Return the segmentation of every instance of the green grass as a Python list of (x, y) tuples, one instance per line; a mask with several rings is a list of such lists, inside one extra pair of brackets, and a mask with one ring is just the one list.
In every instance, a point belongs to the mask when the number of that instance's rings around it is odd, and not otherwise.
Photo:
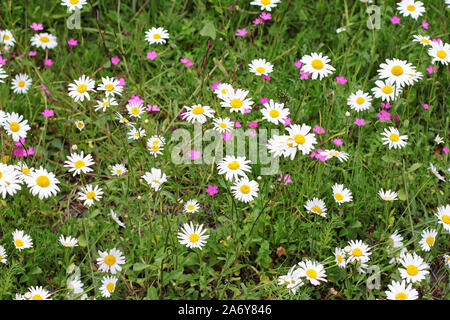
[[(449, 147), (448, 68), (439, 63), (437, 73), (426, 76), (431, 60), (423, 46), (411, 40), (416, 33), (448, 41), (448, 11), (443, 0), (426, 1), (427, 13), (416, 21), (400, 15), (393, 0), (381, 4), (381, 29), (367, 29), (367, 4), (356, 1), (283, 1), (271, 11), (273, 19), (255, 27), (252, 22), (261, 12), (247, 1), (189, 1), (92, 1), (81, 10), (81, 29), (70, 30), (65, 26), (69, 15), (59, 1), (2, 2), (0, 27), (12, 31), (17, 41), (4, 67), (9, 76), (5, 84), (0, 84), (0, 110), (22, 114), (32, 127), (26, 140), (36, 153), (25, 160), (29, 167), (44, 167), (55, 174), (61, 183), (58, 195), (42, 200), (32, 196), (25, 186), (15, 195), (0, 201), (0, 243), (7, 251), (9, 263), (0, 266), (0, 298), (13, 299), (16, 293), (24, 294), (28, 287), (39, 285), (52, 292), (52, 299), (67, 299), (67, 268), (74, 263), (79, 269), (87, 296), (101, 298), (99, 287), (104, 273), (97, 270), (98, 250), (119, 248), (127, 258), (111, 299), (384, 299), (388, 283), (399, 279), (398, 265), (390, 264), (386, 249), (389, 235), (398, 229), (408, 249), (416, 252), (430, 264), (431, 274), (416, 287), (422, 299), (449, 299), (448, 270), (441, 257), (450, 252), (449, 233), (436, 223), (435, 208), (448, 204), (449, 194), (448, 182), (441, 183), (428, 169), (430, 162), (446, 170), (449, 158), (433, 140), (438, 133)], [(285, 128), (266, 123), (258, 111), (243, 115), (227, 112), (209, 88), (219, 80), (248, 91), (260, 110), (259, 99), (265, 96), (284, 103), (290, 110), (293, 123), (323, 126), (326, 133), (317, 137), (319, 148), (334, 148), (332, 140), (338, 136), (345, 144), (340, 148), (351, 155), (347, 163), (333, 159), (324, 163), (299, 154), (292, 160), (280, 158), (280, 172), (274, 176), (261, 176), (259, 196), (248, 205), (231, 197), (230, 183), (219, 176), (215, 165), (176, 165), (171, 162), (171, 151), (176, 142), (169, 142), (173, 127), (193, 130), (193, 126), (177, 117), (184, 105), (204, 104), (215, 108), (217, 116), (229, 116), (246, 128), (249, 121), (257, 121), (259, 128)], [(379, 64), (392, 57), (411, 62), (425, 77), (407, 88), (389, 111), (400, 118), (399, 122), (379, 122), (380, 99), (374, 99), (370, 110), (346, 117), (348, 95), (360, 89), (368, 93), (375, 83)], [(99, 83), (102, 76), (124, 77), (126, 84), (118, 105), (105, 113), (93, 111), (98, 94), (91, 94), (91, 101), (75, 103), (67, 94), (67, 86), (83, 74), (91, 76)], [(154, 158), (147, 150), (145, 140), (127, 141), (127, 129), (116, 120), (114, 110), (127, 115), (125, 106), (131, 94), (139, 95), (148, 104), (157, 104), (162, 111), (146, 114), (138, 122), (148, 136), (162, 134), (168, 142), (163, 155)], [(373, 249), (369, 265), (377, 265), (381, 271), (380, 289), (368, 290), (366, 284), (369, 274), (359, 274), (354, 265), (342, 270), (334, 262), (334, 249), (360, 238)], [(303, 285), (294, 296), (276, 281), (294, 265), (307, 257), (325, 265), (328, 281), (319, 286)], [(294, 62), (310, 52), (321, 52), (329, 57), (336, 71), (325, 80), (301, 80)], [(210, 236), (203, 250), (192, 250), (178, 243), (177, 233), (182, 224), (189, 221), (204, 224)], [(57, 36), (59, 45), (47, 54), (55, 63), (50, 67), (44, 66), (45, 52), (30, 46), (31, 22), (43, 23), (45, 31)], [(73, 177), (63, 165), (73, 145), (92, 155), (96, 163), (91, 174)], [(407, 146), (399, 151), (381, 144), (380, 132), (393, 125), (409, 137)], [(105, 191), (102, 200), (87, 209), (77, 198), (78, 189), (87, 184), (99, 185)], [(153, 192), (140, 177), (152, 167), (159, 168), (170, 177), (160, 192)], [(274, 64), (270, 82), (248, 72), (248, 63), (262, 57)], [(17, 73), (28, 73), (34, 82), (26, 95), (13, 94), (9, 81)], [(161, 26), (169, 31), (171, 37), (165, 45), (149, 45), (144, 39), (146, 30)], [(303, 205), (314, 196), (325, 200), (328, 209), (327, 220), (307, 213)], [(341, 182), (352, 191), (354, 201), (339, 206), (332, 198), (331, 185)], [(0, 154), (10, 165), (20, 160), (13, 155), (15, 145), (2, 129)], [(30, 235), (34, 243), (33, 248), (19, 251), (13, 246), (12, 233), (16, 228)], [(436, 228), (439, 233), (431, 252), (420, 251), (421, 231), (426, 228)], [(400, 200), (385, 203), (376, 195), (381, 188), (398, 191)], [(185, 214), (181, 200), (198, 199), (202, 210), (195, 214)], [(68, 250), (58, 243), (60, 233), (78, 238), (80, 246)], [(110, 166), (127, 161), (128, 173), (121, 177), (111, 177)], [(108, 215), (112, 208), (126, 224), (126, 228), (120, 228)], [(280, 173), (289, 173), (293, 182), (285, 186), (276, 180)], [(219, 194), (210, 197), (205, 191), (210, 184), (219, 186)], [(249, 176), (254, 180), (260, 175), (261, 165), (255, 164)], [(246, 27), (249, 32), (244, 38), (233, 36), (237, 29)], [(45, 108), (55, 110), (55, 116), (47, 119), (40, 114)], [(365, 118), (367, 125), (360, 127), (353, 124), (355, 116)], [(179, 61), (184, 56), (196, 63), (189, 69)], [(155, 49), (159, 56), (153, 62), (146, 58), (146, 53)], [(82, 119), (87, 127), (80, 132), (72, 123)], [(335, 76), (343, 76), (349, 81), (344, 85), (337, 85)], [(401, 24), (393, 25), (389, 20), (394, 15), (401, 16)], [(65, 43), (71, 38), (79, 40), (78, 46), (70, 47)], [(109, 57), (121, 58), (119, 65), (111, 65)], [(427, 31), (421, 27), (423, 18), (431, 24)], [(28, 57), (29, 50), (38, 50), (36, 57)], [(41, 90), (41, 84), (50, 89), (50, 96)], [(347, 31), (337, 34), (335, 29), (346, 26)], [(421, 107), (425, 102), (430, 105), (429, 111)]]

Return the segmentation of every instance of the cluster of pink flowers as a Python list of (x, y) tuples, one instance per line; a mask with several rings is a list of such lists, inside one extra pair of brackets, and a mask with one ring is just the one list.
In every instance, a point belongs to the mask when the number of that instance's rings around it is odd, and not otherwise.
[(155, 112), (160, 111), (160, 107), (159, 109), (158, 105), (152, 105), (148, 104), (146, 108), (146, 111), (151, 111)]
[(31, 28), (36, 31), (39, 31), (44, 30), (43, 25), (39, 23), (39, 24), (35, 22), (34, 22), (30, 25), (30, 29)]
[(115, 65), (116, 65), (120, 62), (120, 58), (117, 56), (111, 58), (111, 63)]
[(76, 46), (78, 43), (78, 41), (72, 38), (71, 39), (67, 41), (67, 44), (70, 46)]
[(325, 155), (321, 155), (322, 152), (327, 151), (323, 149), (318, 149), (315, 151), (311, 152), (310, 156), (311, 158), (315, 158), (323, 162), (325, 162), (327, 160), (327, 156)]
[(128, 102), (128, 104), (132, 103), (136, 103), (143, 104), (144, 102), (144, 100), (142, 99), (137, 95), (132, 94), (129, 99)]
[(189, 60), (186, 56), (185, 58), (181, 58), (180, 61), (180, 62), (184, 64), (188, 67), (190, 67), (194, 65), (194, 62)]
[(153, 60), (151, 61), (155, 60), (158, 55), (154, 49), (153, 51), (149, 52), (147, 52), (147, 57), (146, 55), (147, 59)]
[(289, 183), (292, 183), (291, 176), (288, 174), (286, 174), (283, 178), (283, 174), (280, 174), (280, 177), (276, 179), (278, 180), (276, 181), (280, 181), (280, 183), (283, 179), (284, 185), (286, 185)]
[(253, 24), (258, 25), (258, 24), (262, 24), (267, 20), (271, 20), (272, 18), (271, 14), (270, 13), (262, 12), (259, 16), (259, 18), (256, 18), (253, 22)]
[(207, 187), (206, 192), (212, 196), (213, 196), (213, 195), (218, 193), (218, 186), (216, 185), (208, 185), (208, 189)]
[(341, 76), (337, 76), (339, 77), (336, 77), (337, 84), (345, 85), (344, 84), (346, 83), (347, 83), (348, 80), (344, 78), (346, 77)]
[(0, 65), (4, 65), (2, 66), (6, 65), (6, 61), (9, 59), (5, 57), (4, 59), (0, 54)]
[(26, 148), (22, 148), (25, 144), (25, 140), (26, 139), (22, 138), (18, 141), (16, 141), (14, 142), (17, 147), (18, 148), (15, 148), (13, 152), (14, 156), (21, 157), (27, 157), (35, 154), (33, 147)]
[(298, 60), (294, 63), (297, 68), (301, 70), (299, 70), (300, 76), (300, 80), (307, 80), (309, 77), (310, 73), (306, 72), (305, 72), (302, 70), (303, 64), (300, 60)]
[(379, 119), (379, 121), (391, 121), (391, 114), (388, 112), (384, 110), (381, 110), (379, 114), (378, 112), (377, 115)]
[(320, 127), (322, 126), (316, 125), (313, 129), (313, 131), (317, 133), (318, 134), (324, 134), (325, 132), (324, 128)]
[(354, 124), (359, 125), (357, 126), (362, 126), (366, 124), (364, 119), (362, 118), (355, 118)]

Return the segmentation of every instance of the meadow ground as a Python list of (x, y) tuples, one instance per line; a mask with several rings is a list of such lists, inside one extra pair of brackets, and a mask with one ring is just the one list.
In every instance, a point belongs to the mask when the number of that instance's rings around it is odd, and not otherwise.
[[(267, 8), (244, 1), (219, 0), (47, 1), (2, 1), (0, 8), (0, 140), (0, 196), (0, 299), (281, 299), (449, 299), (450, 246), (448, 68), (448, 4), (443, 0), (424, 1), (377, 1), (263, 1)], [(247, 170), (242, 158), (225, 158), (207, 148), (212, 140), (205, 135), (212, 128), (217, 142), (229, 143), (242, 134), (247, 141), (243, 156), (252, 160)], [(207, 231), (188, 230), (181, 236), (183, 224), (193, 222)], [(61, 235), (76, 238), (76, 246), (59, 240)], [(188, 147), (179, 143), (181, 134), (188, 135)], [(271, 152), (266, 152), (265, 133), (271, 142)], [(27, 238), (14, 230), (22, 231), (33, 240), (30, 246)], [(396, 193), (379, 195), (380, 189)], [(25, 73), (31, 80), (16, 78)], [(252, 161), (261, 149), (259, 161)], [(238, 139), (234, 148), (243, 147)]]

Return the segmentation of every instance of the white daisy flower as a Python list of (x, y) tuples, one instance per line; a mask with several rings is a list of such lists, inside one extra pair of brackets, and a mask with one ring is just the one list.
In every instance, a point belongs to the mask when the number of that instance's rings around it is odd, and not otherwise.
[(331, 150), (326, 149), (326, 150), (320, 152), (321, 157), (322, 156), (325, 156), (325, 160), (328, 160), (334, 157), (338, 158), (338, 159), (340, 162), (347, 161), (349, 156), (349, 154), (345, 152), (341, 151), (333, 150), (335, 149), (329, 149)]
[(230, 112), (241, 112), (243, 115), (245, 110), (251, 110), (251, 106), (255, 103), (249, 98), (247, 98), (249, 91), (244, 90), (240, 89), (230, 90), (224, 95), (222, 99), (221, 106), (226, 108), (230, 108)]
[(32, 82), (32, 79), (26, 74), (22, 74), (22, 73), (17, 75), (13, 78), (11, 82), (12, 86), (12, 89), (14, 93), (23, 94), (27, 93), (27, 92), (31, 86)]
[(141, 138), (146, 136), (145, 129), (141, 128), (136, 129), (135, 127), (131, 127), (131, 128), (128, 132), (128, 139), (131, 140), (137, 140)]
[(214, 118), (213, 121), (214, 129), (220, 133), (231, 132), (233, 128), (233, 124), (229, 118)]
[(8, 255), (7, 255), (6, 251), (2, 245), (0, 245), (0, 263), (7, 264), (7, 259), (6, 259)]
[(224, 96), (229, 92), (233, 92), (234, 91), (233, 86), (227, 83), (222, 83), (216, 86), (218, 87), (214, 90), (214, 92), (218, 97), (219, 98), (223, 100)]
[(347, 264), (352, 262), (355, 261), (359, 263), (364, 263), (369, 261), (370, 260), (369, 256), (371, 255), (370, 247), (362, 242), (362, 240), (352, 240), (348, 242), (349, 250), (346, 262)]
[(197, 248), (202, 249), (210, 235), (204, 235), (207, 229), (203, 229), (203, 225), (198, 226), (194, 226), (192, 222), (183, 224), (180, 231), (177, 236), (180, 244), (185, 245), (189, 248)]
[(14, 112), (7, 114), (6, 118), (3, 121), (3, 127), (6, 131), (12, 138), (14, 141), (18, 141), (22, 138), (26, 138), (27, 134), (27, 132), (31, 129), (29, 125), (28, 124), (28, 120), (24, 119), (23, 116), (18, 114)]
[(327, 63), (331, 60), (326, 56), (322, 56), (322, 53), (316, 54), (318, 53), (311, 53), (311, 55), (305, 55), (299, 60), (304, 64), (301, 69), (302, 71), (310, 73), (313, 80), (317, 79), (319, 76), (319, 80), (321, 80), (329, 75), (335, 71), (334, 67)]
[[(4, 47), (12, 47), (14, 46), (16, 41), (14, 37), (10, 31), (8, 30), (4, 30), (0, 31), (0, 43), (2, 43), (6, 46)], [(6, 51), (8, 51), (7, 49)]]
[(445, 263), (448, 268), (450, 268), (450, 255), (448, 255), (444, 254), (443, 257)]
[(104, 276), (102, 280), (102, 284), (100, 288), (100, 289), (102, 296), (102, 297), (109, 298), (114, 291), (116, 286), (116, 281), (117, 283), (118, 278), (114, 276)]
[(111, 171), (112, 175), (121, 176), (125, 173), (127, 172), (127, 171), (126, 167), (122, 164), (115, 164), (114, 166), (113, 164)]
[(233, 193), (234, 197), (240, 201), (246, 202), (246, 203), (254, 200), (258, 195), (259, 187), (258, 183), (254, 180), (250, 181), (248, 177), (244, 176), (244, 177), (236, 179), (234, 183), (231, 187), (232, 195)]
[(288, 272), (286, 275), (283, 275), (278, 278), (278, 285), (286, 285), (286, 288), (293, 294), (295, 294), (298, 288), (304, 284), (300, 276), (299, 269), (293, 269), (297, 266), (295, 264)]
[(438, 219), (438, 223), (443, 225), (444, 229), (449, 232), (450, 232), (450, 205), (448, 204), (444, 206), (439, 206), (435, 215)]
[(435, 243), (437, 232), (435, 229), (426, 229), (424, 230), (423, 230), (421, 235), (421, 239), (419, 243), (421, 245), (421, 249), (426, 252), (431, 250), (431, 248)]
[(422, 281), (429, 272), (429, 265), (419, 256), (415, 253), (411, 254), (407, 253), (400, 257), (399, 262), (404, 268), (400, 268), (399, 270), (401, 278), (406, 280), (406, 282), (411, 282), (413, 283)]
[(314, 145), (317, 141), (314, 134), (310, 133), (311, 127), (305, 124), (300, 125), (294, 124), (287, 128), (287, 130), (289, 133), (288, 146), (291, 147), (296, 148), (301, 151), (303, 155), (307, 155), (314, 149)]
[(65, 162), (64, 167), (66, 167), (71, 168), (67, 171), (72, 172), (73, 172), (73, 176), (83, 173), (85, 173), (93, 171), (93, 169), (88, 167), (94, 165), (95, 163), (91, 155), (89, 154), (88, 153), (85, 157), (83, 152), (82, 150), (80, 154), (74, 153), (73, 153), (69, 156)]
[(249, 3), (252, 5), (256, 5), (259, 6), (261, 10), (265, 10), (270, 12), (272, 9), (276, 7), (278, 3), (280, 3), (281, 0), (255, 0)]
[(228, 155), (219, 162), (217, 166), (219, 175), (225, 173), (225, 177), (227, 181), (232, 181), (240, 176), (241, 177), (247, 177), (245, 172), (249, 172), (251, 169), (248, 164), (252, 161), (250, 160), (246, 160), (245, 157), (236, 157)]
[(306, 210), (310, 212), (321, 216), (325, 218), (326, 218), (326, 213), (327, 209), (325, 204), (323, 200), (319, 199), (314, 197), (312, 200), (308, 200), (304, 206)]
[(112, 77), (102, 77), (101, 81), (103, 82), (97, 87), (97, 90), (101, 91), (105, 91), (105, 93), (106, 97), (118, 95), (120, 96), (122, 94), (123, 86), (120, 86), (120, 81)]
[(431, 45), (432, 41), (431, 41), (429, 36), (415, 35), (413, 35), (413, 42), (418, 42), (424, 46), (428, 46)]
[(101, 257), (97, 258), (97, 263), (99, 266), (98, 270), (101, 271), (109, 273), (114, 274), (119, 271), (119, 273), (122, 269), (121, 265), (125, 263), (125, 258), (120, 250), (119, 250), (115, 248), (103, 252), (99, 250), (98, 252), (100, 256)]
[(270, 99), (269, 102), (265, 103), (264, 106), (265, 108), (260, 110), (263, 116), (263, 119), (267, 120), (267, 121), (275, 124), (276, 125), (283, 122), (286, 117), (287, 119), (290, 113), (290, 112), (288, 108), (284, 108), (284, 104), (282, 103), (277, 103), (273, 101), (275, 100)]
[(91, 91), (95, 92), (95, 81), (89, 77), (84, 75), (83, 74), (80, 78), (74, 81), (76, 83), (72, 83), (67, 86), (69, 90), (68, 94), (73, 100), (74, 98), (74, 102), (80, 101), (84, 101), (85, 97), (89, 102), (90, 98), (89, 91)]
[(345, 188), (343, 184), (337, 184), (337, 183), (332, 186), (333, 196), (335, 200), (339, 205), (346, 202), (351, 202), (353, 198), (352, 199), (352, 194), (350, 190), (346, 188)]
[(0, 193), (5, 200), (7, 194), (14, 196), (18, 190), (21, 190), (21, 185), (23, 181), (22, 177), (20, 176), (20, 172), (16, 170), (14, 166), (7, 165), (0, 162)]
[(407, 135), (400, 135), (399, 131), (396, 128), (392, 127), (388, 127), (390, 128), (385, 128), (383, 133), (382, 134), (381, 132), (383, 145), (388, 144), (390, 150), (392, 147), (395, 149), (399, 148), (400, 149), (406, 146), (408, 137)]
[(391, 201), (398, 200), (397, 196), (399, 195), (395, 192), (390, 190), (385, 191), (382, 189), (380, 189), (378, 193), (378, 194), (380, 197), (382, 199), (386, 201)]
[(31, 39), (31, 43), (32, 45), (43, 49), (43, 50), (48, 49), (52, 49), (56, 47), (58, 45), (57, 38), (53, 35), (49, 33), (38, 33), (40, 34), (35, 34)]
[(182, 114), (183, 119), (189, 122), (193, 123), (197, 122), (201, 124), (205, 123), (206, 122), (208, 117), (213, 119), (213, 114), (216, 112), (209, 106), (203, 106), (200, 104), (198, 104), (191, 107), (185, 106), (186, 112)]
[(35, 169), (29, 176), (26, 180), (29, 189), (33, 196), (38, 195), (40, 200), (47, 198), (51, 196), (55, 196), (59, 190), (61, 189), (56, 185), (60, 183), (53, 173), (49, 172), (41, 166), (39, 169)]
[(411, 16), (413, 19), (417, 20), (426, 10), (421, 1), (409, 0), (402, 0), (401, 2), (397, 3), (397, 8), (401, 14), (405, 17)]
[(67, 279), (66, 284), (68, 290), (70, 294), (69, 293), (69, 298), (72, 298), (73, 295), (78, 295), (84, 291), (83, 288), (83, 284), (79, 278), (79, 276), (75, 276), (75, 277), (72, 276)]
[(323, 282), (327, 282), (325, 270), (322, 264), (321, 264), (316, 261), (306, 260), (307, 261), (302, 261), (298, 263), (299, 269), (299, 276), (301, 277), (305, 277), (311, 284), (316, 286), (321, 284), (319, 283)]
[(137, 102), (128, 103), (126, 107), (128, 111), (128, 114), (132, 117), (141, 118), (141, 115), (145, 113), (145, 109), (141, 103)]
[(432, 42), (431, 46), (428, 50), (428, 55), (433, 58), (432, 63), (439, 62), (442, 64), (448, 65), (450, 61), (450, 45), (446, 43), (440, 42)]
[(24, 249), (31, 248), (33, 247), (33, 241), (31, 237), (29, 235), (25, 234), (23, 230), (18, 230), (16, 229), (12, 234), (15, 247), (20, 251)]
[(117, 106), (118, 104), (114, 97), (107, 97), (105, 98), (97, 101), (97, 106), (95, 107), (95, 111), (97, 111), (101, 109), (104, 113), (110, 106)]
[(82, 8), (87, 2), (86, 0), (62, 0), (62, 1), (61, 5), (66, 6), (67, 6), (68, 12), (71, 12), (77, 10), (81, 10)]
[(115, 212), (111, 209), (110, 210), (110, 214), (109, 214), (112, 219), (121, 227), (125, 228), (127, 226), (121, 221), (120, 220)]
[(444, 143), (444, 139), (437, 134), (434, 140), (436, 144), (442, 144)]
[(165, 173), (162, 173), (160, 169), (155, 168), (151, 168), (151, 172), (145, 172), (145, 174), (140, 178), (142, 178), (156, 191), (158, 191), (163, 183), (167, 181), (167, 177)]
[(435, 167), (430, 161), (430, 167), (427, 169), (431, 170), (432, 173), (440, 180), (445, 182), (445, 177), (439, 173), (439, 168)]
[(116, 116), (120, 123), (123, 123), (129, 126), (133, 127), (135, 124), (136, 123), (131, 122), (126, 118), (122, 116), (119, 112), (115, 112)]
[(345, 268), (347, 263), (346, 256), (346, 254), (344, 250), (340, 248), (335, 248), (334, 254), (335, 258), (335, 261), (338, 266), (342, 268)]
[(65, 247), (73, 247), (78, 246), (78, 241), (77, 239), (70, 236), (64, 237), (66, 236), (60, 235), (59, 239), (58, 239), (62, 246), (63, 245)]
[(91, 184), (90, 184), (85, 187), (81, 187), (82, 192), (78, 192), (79, 198), (78, 196), (78, 200), (83, 201), (85, 206), (90, 207), (95, 201), (99, 201), (102, 197), (103, 192), (101, 188), (96, 185), (94, 188)]
[(78, 130), (81, 131), (83, 128), (84, 130), (85, 125), (83, 121), (79, 120), (75, 121), (74, 122), (74, 123)]
[(50, 297), (50, 293), (41, 286), (32, 287), (34, 286), (30, 287), (27, 293), (25, 293), (24, 297), (29, 300), (52, 300)]
[(380, 78), (385, 79), (391, 83), (399, 87), (403, 87), (405, 85), (413, 85), (415, 81), (419, 80), (420, 75), (416, 71), (416, 67), (409, 63), (405, 60), (400, 60), (395, 58), (391, 60), (386, 58), (386, 62), (381, 64), (378, 73)]
[(27, 164), (23, 161), (19, 161), (14, 167), (13, 165), (14, 169), (18, 172), (18, 178), (23, 181), (24, 181), (29, 177), (31, 172), (34, 171), (34, 168), (29, 168)]
[(265, 59), (255, 59), (251, 61), (252, 62), (248, 65), (249, 67), (249, 71), (259, 76), (266, 75), (266, 76), (272, 72), (273, 72), (273, 65)]
[(184, 206), (184, 207), (185, 212), (191, 213), (195, 213), (199, 211), (200, 207), (198, 201), (194, 199), (192, 200), (188, 200)]
[[(0, 83), (4, 83), (4, 80), (2, 80), (8, 77), (8, 76), (1, 65), (0, 66)], [(1, 121), (0, 123), (1, 125)]]
[(168, 31), (161, 27), (156, 28), (152, 26), (152, 28), (146, 31), (145, 34), (145, 40), (148, 41), (149, 45), (151, 45), (155, 43), (160, 44), (165, 44), (167, 39), (169, 38), (169, 34)]
[(398, 97), (399, 97), (402, 92), (402, 90), (401, 86), (393, 84), (390, 80), (386, 79), (385, 81), (379, 80), (378, 79), (375, 83), (376, 87), (372, 88), (371, 90), (375, 98), (381, 98), (382, 101), (393, 101)]
[(414, 300), (418, 299), (418, 293), (416, 289), (412, 288), (412, 284), (408, 284), (407, 286), (405, 280), (402, 280), (402, 282), (394, 281), (394, 280), (388, 285), (388, 289), (389, 290), (385, 291), (386, 297), (386, 299), (391, 300)]
[[(295, 148), (292, 142), (290, 141), (293, 139), (286, 135), (277, 136), (279, 135), (275, 135), (270, 139), (269, 139), (267, 143), (267, 147), (272, 156), (272, 157), (276, 157), (292, 155), (291, 160), (293, 160), (295, 156), (297, 149), (296, 145)], [(293, 152), (288, 152), (288, 148), (293, 150)], [(288, 140), (289, 142), (291, 146), (288, 145)]]
[(367, 110), (370, 108), (371, 104), (372, 98), (368, 93), (365, 93), (361, 90), (359, 90), (355, 93), (351, 94), (347, 100), (347, 105), (353, 110), (358, 111), (356, 112)]

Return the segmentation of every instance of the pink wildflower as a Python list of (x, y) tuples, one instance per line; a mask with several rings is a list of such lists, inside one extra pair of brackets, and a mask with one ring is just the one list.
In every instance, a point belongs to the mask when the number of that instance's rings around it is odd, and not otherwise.
[(155, 60), (158, 55), (154, 49), (153, 51), (149, 52), (147, 52), (147, 57), (146, 55), (147, 59), (153, 60), (151, 61)]

